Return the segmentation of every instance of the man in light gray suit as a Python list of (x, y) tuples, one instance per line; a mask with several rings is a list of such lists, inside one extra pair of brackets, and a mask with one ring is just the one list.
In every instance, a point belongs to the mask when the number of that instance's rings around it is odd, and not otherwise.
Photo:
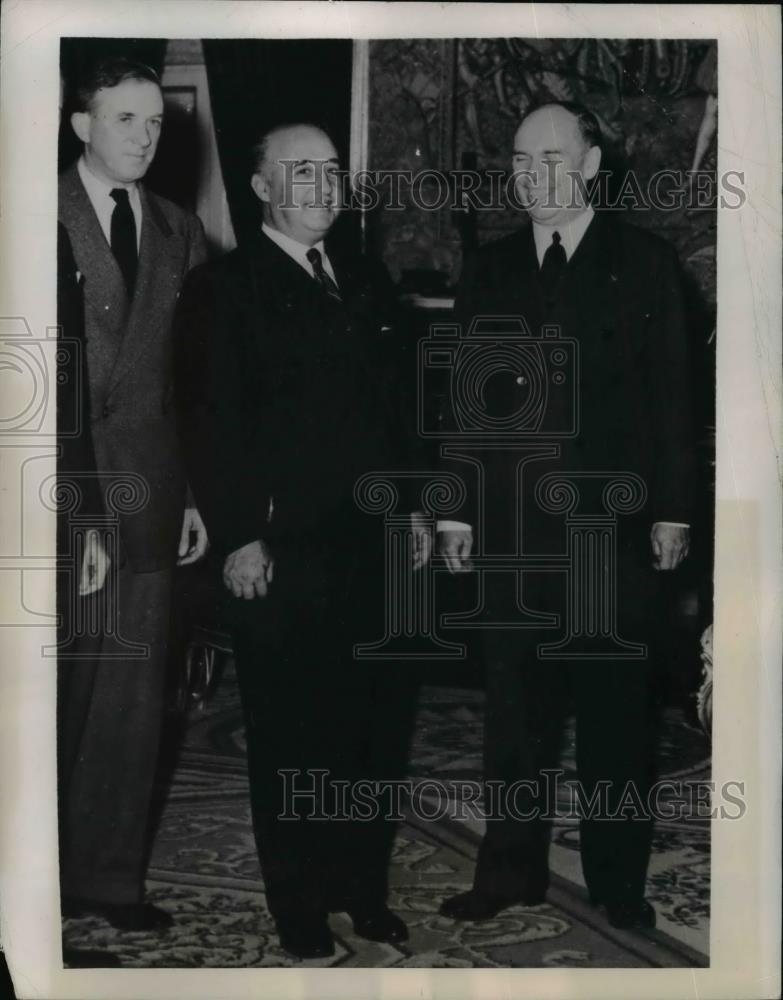
[[(61, 736), (61, 886), (64, 916), (97, 913), (122, 929), (160, 930), (172, 923), (169, 914), (143, 900), (150, 809), (162, 718), (172, 574), (175, 564), (193, 562), (206, 552), (207, 536), (198, 512), (187, 500), (171, 392), (171, 321), (185, 274), (207, 256), (203, 232), (198, 218), (145, 189), (141, 182), (154, 158), (162, 125), (163, 99), (157, 74), (142, 64), (115, 58), (97, 63), (78, 91), (79, 105), (70, 122), (84, 146), (82, 157), (59, 178), (59, 221), (67, 231), (83, 288), (90, 417), (96, 464), (107, 512), (120, 506), (118, 552), (111, 554), (116, 570), (116, 600), (110, 587), (81, 601), (95, 600), (103, 626), (97, 636), (81, 636), (76, 643), (77, 658), (60, 662)], [(132, 657), (129, 643), (143, 654)]]

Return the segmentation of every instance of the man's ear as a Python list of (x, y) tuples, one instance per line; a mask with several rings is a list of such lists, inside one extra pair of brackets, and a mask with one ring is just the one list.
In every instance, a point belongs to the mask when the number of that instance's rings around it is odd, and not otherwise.
[(74, 112), (71, 116), (71, 124), (74, 131), (78, 138), (85, 144), (89, 142), (90, 122), (90, 116), (89, 112)]
[(601, 148), (597, 146), (593, 146), (588, 151), (585, 157), (583, 174), (586, 179), (591, 179), (597, 174), (600, 164), (602, 156), (602, 152)]
[(258, 172), (252, 175), (251, 180), (251, 187), (258, 198), (263, 202), (270, 203), (270, 194), (269, 185), (262, 173)]

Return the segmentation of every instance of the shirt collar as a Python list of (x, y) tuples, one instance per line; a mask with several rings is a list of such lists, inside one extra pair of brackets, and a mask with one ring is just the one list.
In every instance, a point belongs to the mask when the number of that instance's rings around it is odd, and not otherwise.
[(110, 197), (110, 193), (114, 188), (123, 187), (128, 190), (130, 201), (138, 200), (138, 188), (135, 182), (130, 184), (123, 184), (119, 183), (111, 184), (96, 176), (87, 165), (83, 154), (79, 159), (77, 166), (79, 176), (92, 202), (102, 198)]
[[(263, 233), (268, 237), (286, 253), (312, 274), (312, 267), (307, 258), (307, 254), (311, 247), (301, 243), (289, 236), (273, 228), (264, 222), (262, 226)], [(320, 241), (311, 248), (318, 250), (323, 259), (325, 255), (324, 241)]]
[(552, 236), (555, 231), (559, 233), (568, 261), (572, 257), (583, 237), (595, 214), (594, 209), (590, 205), (582, 213), (567, 223), (554, 226), (548, 226), (533, 222), (533, 233), (538, 261), (542, 263), (544, 254), (552, 242)]

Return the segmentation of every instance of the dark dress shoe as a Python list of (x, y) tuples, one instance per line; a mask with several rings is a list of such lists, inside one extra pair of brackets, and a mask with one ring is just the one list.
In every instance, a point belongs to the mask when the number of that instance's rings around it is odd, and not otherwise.
[(287, 952), (300, 959), (312, 959), (328, 957), (334, 954), (334, 940), (326, 920), (322, 917), (312, 916), (304, 917), (300, 916), (295, 918), (276, 919), (276, 923), (280, 946)]
[(635, 928), (650, 929), (656, 927), (656, 911), (648, 901), (643, 900), (639, 903), (631, 904), (615, 904), (606, 906), (606, 913), (609, 924), (613, 927), (620, 929), (631, 929)]
[(529, 891), (525, 895), (514, 898), (499, 897), (487, 894), (475, 889), (466, 892), (458, 894), (443, 901), (439, 909), (440, 915), (457, 920), (478, 921), (490, 919), (503, 910), (515, 905), (525, 905), (529, 906), (538, 905), (544, 902), (546, 897), (546, 890)]
[(389, 910), (385, 905), (367, 909), (347, 910), (352, 920), (354, 932), (360, 937), (377, 942), (395, 943), (406, 941), (409, 935), (407, 926), (404, 921)]
[(78, 949), (63, 947), (63, 966), (70, 968), (116, 968), (121, 967), (121, 962), (118, 956), (110, 952), (88, 949)]
[(62, 917), (80, 917), (93, 915), (101, 917), (117, 929), (129, 931), (165, 931), (173, 925), (173, 918), (165, 911), (147, 902), (120, 904), (64, 896), (61, 906)]

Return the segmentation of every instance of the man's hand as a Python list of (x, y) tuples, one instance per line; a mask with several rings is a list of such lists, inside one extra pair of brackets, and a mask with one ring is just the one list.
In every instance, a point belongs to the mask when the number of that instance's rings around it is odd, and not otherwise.
[(438, 554), (444, 557), (449, 572), (453, 574), (469, 572), (473, 567), (470, 559), (473, 543), (472, 530), (444, 530), (437, 533), (436, 547)]
[(248, 544), (233, 552), (227, 557), (223, 571), (223, 583), (237, 598), (252, 599), (256, 596), (265, 598), (274, 575), (274, 562), (269, 549), (265, 542), (259, 540)]
[(85, 537), (85, 549), (82, 563), (79, 587), (79, 595), (83, 597), (99, 591), (104, 585), (110, 562), (110, 558), (104, 546), (100, 533), (94, 529), (89, 529)]
[(416, 511), (411, 514), (412, 539), (413, 543), (412, 552), (412, 569), (416, 571), (421, 569), (429, 560), (432, 549), (432, 536), (430, 526), (424, 521), (424, 514), (420, 511)]
[(658, 522), (653, 525), (651, 532), (651, 541), (653, 556), (653, 569), (665, 571), (676, 569), (687, 555), (689, 550), (690, 536), (690, 529), (686, 526)]
[[(186, 565), (196, 562), (205, 555), (209, 544), (206, 529), (200, 514), (196, 508), (185, 508), (179, 545), (177, 565)], [(195, 536), (191, 541), (191, 533)]]

